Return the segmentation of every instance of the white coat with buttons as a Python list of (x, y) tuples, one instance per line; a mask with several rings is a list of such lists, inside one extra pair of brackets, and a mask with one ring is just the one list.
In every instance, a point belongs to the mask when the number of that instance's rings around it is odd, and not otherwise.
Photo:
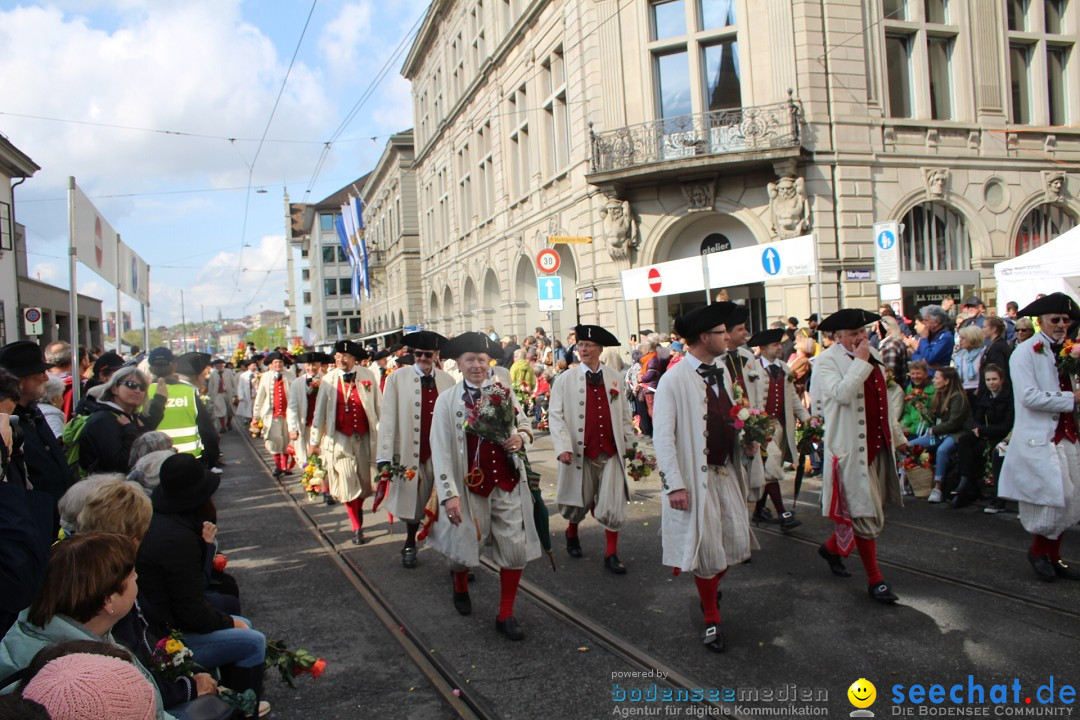
[[(871, 363), (849, 356), (837, 342), (819, 355), (814, 366), (812, 383), (821, 397), (820, 407), (825, 427), (822, 499), (822, 512), (827, 518), (832, 499), (833, 477), (833, 458), (838, 460), (841, 482), (851, 518), (874, 517), (877, 513), (870, 493), (864, 391), (864, 384), (874, 367)], [(893, 445), (881, 449), (888, 459), (884, 499), (901, 505)], [(898, 438), (904, 438), (903, 429), (893, 418), (898, 415), (891, 411), (891, 403), (886, 392), (887, 407), (883, 408), (883, 420), (890, 429), (894, 447)], [(880, 363), (880, 355), (871, 348), (871, 355)]]
[[(1065, 505), (1064, 476), (1070, 469), (1062, 466), (1053, 447), (1053, 437), (1061, 412), (1075, 412), (1076, 405), (1073, 393), (1061, 390), (1049, 338), (1040, 333), (1016, 347), (1010, 358), (1010, 374), (1014, 390), (1015, 422), (999, 478), (998, 496), (1037, 505), (1061, 507)], [(1033, 349), (1040, 343), (1042, 347), (1040, 354)], [(1077, 477), (1077, 470), (1073, 467), (1073, 479)]]

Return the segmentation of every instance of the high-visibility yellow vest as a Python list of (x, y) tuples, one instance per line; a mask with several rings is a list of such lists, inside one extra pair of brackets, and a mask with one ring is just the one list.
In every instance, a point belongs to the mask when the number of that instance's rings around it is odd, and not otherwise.
[[(180, 453), (188, 453), (200, 458), (203, 448), (197, 424), (196, 388), (183, 383), (167, 384), (168, 394), (163, 418), (156, 429), (166, 434), (172, 440), (174, 448)], [(148, 389), (148, 395), (152, 399), (156, 392), (156, 384), (151, 384)]]

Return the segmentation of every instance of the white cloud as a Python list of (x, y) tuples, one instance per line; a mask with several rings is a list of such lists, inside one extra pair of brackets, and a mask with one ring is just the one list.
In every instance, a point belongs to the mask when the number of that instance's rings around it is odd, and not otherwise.
[(371, 57), (372, 26), (372, 0), (343, 3), (338, 14), (326, 24), (320, 36), (319, 47), (326, 59), (328, 72), (334, 77), (341, 77), (355, 72), (364, 60), (364, 56)]

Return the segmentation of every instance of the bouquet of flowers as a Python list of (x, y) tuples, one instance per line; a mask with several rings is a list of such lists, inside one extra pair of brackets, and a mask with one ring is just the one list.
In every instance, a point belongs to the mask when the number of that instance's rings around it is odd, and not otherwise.
[(1066, 339), (1056, 359), (1056, 364), (1060, 372), (1070, 376), (1075, 376), (1080, 375), (1080, 344), (1072, 340)]
[(252, 422), (249, 430), (252, 438), (255, 439), (259, 438), (261, 436), (263, 429), (263, 423), (261, 419), (256, 418)]
[(911, 446), (907, 446), (901, 450), (902, 457), (901, 464), (904, 470), (929, 469), (932, 463), (932, 458), (930, 453), (926, 448)]
[(525, 383), (521, 383), (514, 387), (514, 393), (516, 396), (521, 407), (527, 412), (531, 405), (531, 391)]
[(500, 444), (507, 440), (516, 429), (516, 414), (510, 390), (498, 382), (482, 387), (480, 396), (473, 406), (468, 416), (463, 422), (462, 427), (466, 432), (470, 432)]
[(930, 409), (931, 403), (931, 398), (926, 394), (924, 390), (917, 388), (913, 388), (912, 392), (904, 397), (905, 408), (910, 407), (914, 407), (917, 411), (920, 419), (920, 423), (926, 426), (932, 426), (934, 423), (934, 419)]
[(266, 645), (266, 656), (264, 662), (264, 668), (277, 668), (283, 682), (294, 688), (293, 678), (308, 672), (315, 680), (325, 671), (327, 665), (326, 661), (313, 655), (304, 649), (290, 650), (283, 641), (268, 641)]
[(303, 470), (300, 481), (310, 500), (316, 500), (324, 490), (325, 469), (321, 458), (317, 455), (312, 455), (309, 458)]
[(167, 637), (160, 638), (151, 653), (152, 670), (167, 680), (174, 680), (181, 677), (189, 677), (197, 671), (198, 667), (192, 659), (193, 655), (192, 651), (183, 644), (180, 631), (173, 630)]
[(244, 344), (240, 342), (233, 354), (232, 359), (234, 367), (239, 368), (246, 355), (246, 349)]
[(760, 408), (744, 407), (735, 404), (731, 410), (734, 427), (741, 432), (740, 441), (744, 448), (748, 448), (756, 442), (760, 445), (762, 458), (767, 457), (766, 446), (773, 436), (775, 430), (773, 418)]
[(391, 463), (383, 469), (379, 476), (380, 481), (392, 482), (396, 478), (403, 478), (408, 481), (413, 480), (417, 474), (415, 470), (399, 464)]
[(635, 442), (632, 447), (626, 452), (625, 457), (627, 461), (627, 472), (634, 481), (639, 481), (643, 478), (647, 477), (658, 468), (655, 457), (643, 449), (639, 449), (639, 444)]
[(288, 353), (293, 356), (303, 354), (307, 352), (307, 350), (302, 343), (298, 342), (294, 342), (289, 349)]
[(809, 420), (800, 424), (796, 431), (796, 437), (797, 449), (800, 454), (810, 455), (814, 450), (816, 445), (822, 445), (824, 436), (824, 420), (819, 416), (812, 416)]

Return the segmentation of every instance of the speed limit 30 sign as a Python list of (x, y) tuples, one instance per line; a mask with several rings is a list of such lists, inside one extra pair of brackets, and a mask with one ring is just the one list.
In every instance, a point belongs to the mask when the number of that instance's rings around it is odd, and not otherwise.
[(556, 273), (560, 266), (561, 260), (558, 252), (553, 249), (546, 248), (539, 251), (536, 257), (536, 265), (539, 271), (546, 274)]

